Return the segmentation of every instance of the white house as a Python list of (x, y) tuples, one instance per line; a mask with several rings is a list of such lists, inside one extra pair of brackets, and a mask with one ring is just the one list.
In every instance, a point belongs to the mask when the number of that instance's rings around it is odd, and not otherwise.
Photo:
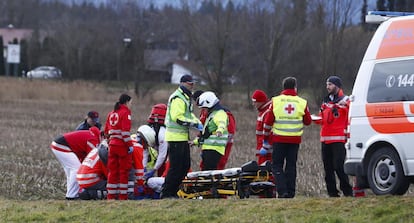
[(201, 71), (202, 73), (202, 69), (196, 64), (190, 61), (186, 60), (177, 60), (172, 63), (171, 77), (171, 83), (175, 84), (179, 84), (180, 82), (181, 77), (186, 74), (189, 74), (193, 76), (194, 80), (196, 80), (198, 84), (205, 85), (206, 85), (206, 81), (204, 81), (200, 76)]

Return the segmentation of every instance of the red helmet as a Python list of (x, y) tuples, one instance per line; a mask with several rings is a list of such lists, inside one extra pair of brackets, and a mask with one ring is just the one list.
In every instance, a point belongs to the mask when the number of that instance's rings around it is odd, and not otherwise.
[(166, 114), (167, 106), (168, 105), (160, 103), (153, 106), (151, 112), (150, 116), (148, 118), (147, 122), (152, 124), (153, 123), (165, 124), (164, 123)]

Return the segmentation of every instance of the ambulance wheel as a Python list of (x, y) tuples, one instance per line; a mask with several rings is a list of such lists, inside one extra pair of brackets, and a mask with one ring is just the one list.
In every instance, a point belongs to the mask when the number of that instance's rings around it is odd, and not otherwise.
[(384, 195), (388, 194), (395, 195), (402, 195), (406, 193), (409, 187), (409, 182), (407, 178), (404, 174), (403, 168), (399, 157), (397, 153), (392, 149), (388, 147), (383, 147), (376, 150), (372, 155), (369, 161), (367, 172), (367, 177), (369, 185), (372, 191), (377, 195)]

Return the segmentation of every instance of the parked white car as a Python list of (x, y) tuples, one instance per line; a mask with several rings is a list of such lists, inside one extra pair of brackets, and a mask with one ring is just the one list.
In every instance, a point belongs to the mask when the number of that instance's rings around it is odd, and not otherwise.
[(60, 78), (62, 77), (62, 73), (61, 70), (55, 67), (51, 66), (41, 66), (27, 72), (27, 77), (30, 78), (41, 78), (45, 79), (54, 78)]

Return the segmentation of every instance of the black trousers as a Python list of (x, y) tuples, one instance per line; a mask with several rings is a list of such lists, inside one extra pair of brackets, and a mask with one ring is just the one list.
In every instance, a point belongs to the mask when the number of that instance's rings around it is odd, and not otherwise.
[(272, 164), (272, 171), (275, 179), (275, 183), (279, 197), (289, 198), (293, 198), (295, 196), (296, 184), (296, 175), (297, 177), (296, 169), (296, 165), (298, 152), (299, 148), (299, 144), (285, 143), (273, 143)]
[(346, 156), (346, 151), (343, 143), (339, 142), (335, 143), (328, 144), (322, 143), (322, 159), (324, 167), (325, 173), (325, 180), (327, 191), (329, 196), (334, 197), (339, 197), (339, 192), (336, 186), (336, 175), (340, 182), (340, 188), (344, 196), (352, 196), (352, 186), (350, 185), (348, 175), (345, 174), (344, 169), (344, 163)]
[(217, 170), (217, 167), (220, 160), (222, 156), (221, 154), (214, 150), (203, 150), (202, 153), (203, 171), (206, 170)]
[(189, 145), (187, 141), (181, 142), (168, 142), (168, 154), (170, 165), (163, 187), (162, 194), (161, 198), (172, 197), (176, 197), (179, 187), (187, 173), (189, 169), (191, 164), (190, 153), (190, 149)]
[(79, 198), (83, 200), (94, 200), (98, 199), (103, 200), (101, 199), (106, 199), (107, 191), (106, 187), (107, 183), (107, 181), (106, 180), (102, 180), (97, 183), (96, 184), (85, 189), (80, 193), (79, 194)]

